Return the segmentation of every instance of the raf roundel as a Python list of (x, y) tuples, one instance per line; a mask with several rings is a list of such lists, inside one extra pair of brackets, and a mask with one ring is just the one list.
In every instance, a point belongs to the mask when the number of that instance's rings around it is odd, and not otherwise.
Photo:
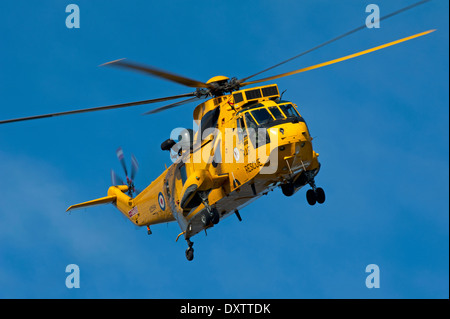
[(161, 209), (162, 210), (164, 211), (165, 209), (165, 200), (163, 194), (160, 192), (158, 196), (158, 202)]

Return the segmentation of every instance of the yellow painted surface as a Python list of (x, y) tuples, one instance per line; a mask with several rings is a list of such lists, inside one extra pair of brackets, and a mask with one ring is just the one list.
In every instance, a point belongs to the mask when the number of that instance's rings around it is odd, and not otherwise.
[[(192, 150), (183, 150), (180, 158), (133, 199), (126, 194), (128, 186), (111, 186), (106, 197), (72, 206), (72, 208), (84, 207), (111, 202), (131, 221), (138, 226), (144, 226), (170, 222), (177, 220), (186, 239), (193, 236), (205, 227), (199, 225), (198, 213), (205, 209), (196, 192), (203, 191), (207, 192), (208, 204), (218, 209), (222, 218), (289, 179), (293, 179), (305, 170), (318, 169), (317, 153), (313, 151), (310, 134), (304, 121), (290, 121), (280, 109), (283, 119), (266, 129), (271, 141), (256, 148), (249, 136), (240, 139), (237, 133), (232, 140), (227, 140), (226, 134), (237, 132), (238, 119), (250, 111), (260, 109), (277, 108), (282, 102), (278, 101), (279, 95), (277, 85), (271, 85), (238, 91), (228, 95), (212, 98), (197, 106), (193, 114), (199, 125), (207, 112), (218, 112), (217, 122), (215, 127), (220, 134), (205, 134), (201, 140), (199, 131), (195, 133), (194, 144)], [(191, 185), (196, 191), (189, 197), (191, 205), (182, 209), (180, 202)], [(279, 162), (274, 171), (269, 174), (262, 174), (262, 169), (269, 166), (272, 160)], [(260, 98), (247, 99), (245, 94), (250, 90)], [(243, 101), (235, 102), (236, 93), (243, 95)], [(269, 96), (263, 96), (268, 89), (276, 94)], [(272, 115), (274, 122), (276, 115)]]

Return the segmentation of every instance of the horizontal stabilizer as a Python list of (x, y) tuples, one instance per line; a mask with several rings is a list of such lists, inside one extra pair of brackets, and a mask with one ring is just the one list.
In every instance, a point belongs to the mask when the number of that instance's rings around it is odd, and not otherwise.
[(87, 207), (94, 206), (111, 203), (116, 201), (116, 195), (111, 195), (113, 196), (108, 196), (89, 201), (74, 205), (70, 206), (66, 211), (68, 211), (83, 208)]

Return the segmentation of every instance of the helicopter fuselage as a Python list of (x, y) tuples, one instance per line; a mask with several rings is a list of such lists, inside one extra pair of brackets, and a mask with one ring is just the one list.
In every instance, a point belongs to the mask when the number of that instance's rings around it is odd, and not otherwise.
[[(144, 190), (134, 198), (125, 195), (127, 186), (111, 186), (107, 196), (116, 197), (114, 203), (120, 211), (136, 225), (144, 226), (177, 221), (184, 237), (188, 239), (203, 230), (214, 226), (217, 222), (242, 208), (263, 195), (266, 195), (276, 187), (281, 186), (285, 195), (290, 196), (307, 183), (318, 173), (320, 167), (306, 123), (293, 103), (281, 100), (276, 84), (234, 92), (235, 93), (213, 98), (197, 106), (194, 111), (194, 118), (199, 128), (193, 136), (193, 141), (180, 141), (173, 146), (177, 154), (175, 162)], [(217, 214), (216, 218), (211, 218), (211, 214)]]

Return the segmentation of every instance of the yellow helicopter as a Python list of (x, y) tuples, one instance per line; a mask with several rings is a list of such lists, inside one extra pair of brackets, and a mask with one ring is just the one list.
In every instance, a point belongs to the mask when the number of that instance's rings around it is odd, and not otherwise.
[[(196, 88), (195, 92), (154, 99), (0, 121), (1, 124), (72, 114), (119, 108), (166, 101), (183, 98), (189, 98), (150, 111), (144, 114), (155, 113), (205, 98), (210, 98), (194, 108), (193, 117), (198, 130), (184, 129), (178, 132), (178, 139), (166, 139), (161, 145), (161, 149), (170, 152), (173, 164), (141, 192), (137, 191), (134, 184), (134, 178), (139, 166), (135, 157), (131, 156), (131, 171), (129, 177), (122, 148), (117, 149), (116, 154), (125, 172), (126, 183), (111, 170), (112, 186), (108, 188), (107, 196), (70, 206), (67, 211), (103, 204), (111, 203), (135, 225), (146, 226), (149, 234), (151, 225), (176, 221), (182, 231), (176, 239), (183, 235), (187, 242), (186, 259), (193, 260), (193, 243), (190, 238), (200, 232), (214, 226), (229, 215), (234, 214), (241, 220), (240, 209), (279, 186), (285, 196), (291, 196), (305, 185), (311, 186), (306, 193), (307, 202), (311, 205), (325, 203), (325, 191), (315, 185), (315, 177), (320, 169), (319, 154), (314, 151), (307, 125), (295, 103), (284, 100), (276, 84), (272, 84), (244, 89), (244, 87), (304, 72), (347, 60), (428, 34), (436, 30), (426, 31), (336, 59), (297, 70), (253, 81), (248, 80), (258, 75), (362, 29), (365, 25), (348, 32), (278, 64), (243, 79), (216, 76), (205, 82), (195, 80), (123, 59), (103, 64), (141, 72), (190, 87)], [(423, 1), (385, 16), (381, 20), (397, 14), (424, 2)]]

